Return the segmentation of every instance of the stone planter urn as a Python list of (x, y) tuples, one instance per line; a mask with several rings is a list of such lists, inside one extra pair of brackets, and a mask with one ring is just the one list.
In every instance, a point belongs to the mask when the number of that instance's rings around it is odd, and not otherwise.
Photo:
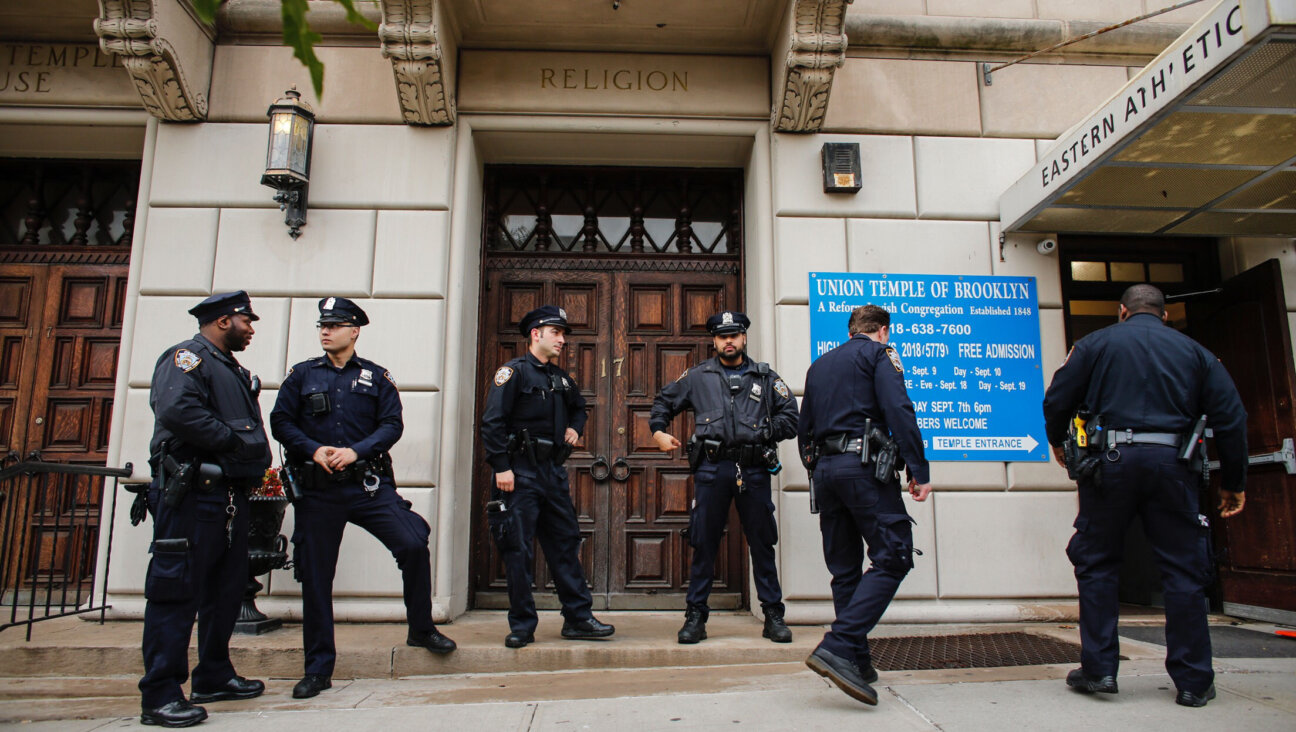
[(268, 469), (262, 488), (249, 497), (249, 576), (239, 617), (235, 627), (237, 633), (257, 635), (275, 630), (283, 626), (280, 618), (269, 618), (255, 606), (255, 595), (265, 587), (255, 578), (273, 570), (288, 567), (287, 540), (280, 532), (288, 502), (279, 479), (279, 468)]

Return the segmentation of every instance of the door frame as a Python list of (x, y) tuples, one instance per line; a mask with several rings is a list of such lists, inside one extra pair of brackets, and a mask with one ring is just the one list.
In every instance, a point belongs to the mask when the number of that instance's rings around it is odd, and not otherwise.
[[(480, 415), (475, 413), (475, 392), (460, 386), (475, 383), (480, 301), (480, 275), (484, 260), (481, 244), (484, 165), (491, 163), (562, 164), (607, 164), (607, 151), (616, 150), (618, 165), (732, 167), (744, 169), (744, 248), (743, 291), (753, 294), (746, 307), (755, 324), (749, 331), (750, 348), (771, 361), (776, 352), (775, 299), (761, 294), (774, 292), (772, 140), (768, 119), (741, 120), (460, 114), (454, 129), (432, 130), (454, 154), (448, 176), (449, 243), (442, 252), (448, 273), (445, 294), (445, 356), (439, 432), (442, 436), (435, 481), (438, 488), (434, 558), (434, 614), (440, 621), (466, 612), (470, 599), (471, 570), (472, 484), (475, 432)], [(817, 148), (805, 147), (805, 181), (819, 180)], [(787, 348), (781, 361), (802, 366), (808, 364), (808, 349)], [(662, 150), (678, 151), (675, 158), (662, 158)], [(638, 140), (672, 145), (634, 145)], [(682, 136), (694, 144), (673, 145)]]

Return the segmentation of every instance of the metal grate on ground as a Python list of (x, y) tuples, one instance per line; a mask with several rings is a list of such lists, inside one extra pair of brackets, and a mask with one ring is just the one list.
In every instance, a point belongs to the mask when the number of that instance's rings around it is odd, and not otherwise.
[(1019, 666), (1074, 663), (1080, 661), (1080, 645), (1050, 637), (1021, 632), (999, 633), (874, 638), (869, 641), (874, 666), (880, 670), (916, 670)]

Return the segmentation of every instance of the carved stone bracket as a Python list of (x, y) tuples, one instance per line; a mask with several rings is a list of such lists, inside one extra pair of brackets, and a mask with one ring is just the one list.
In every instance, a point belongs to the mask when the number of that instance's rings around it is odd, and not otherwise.
[(785, 132), (816, 132), (822, 129), (835, 70), (843, 64), (848, 43), (845, 31), (846, 6), (854, 0), (794, 0), (791, 43), (785, 60), (786, 68), (783, 86), (772, 115), (775, 130)]
[[(122, 56), (124, 66), (134, 82), (146, 109), (153, 117), (173, 121), (203, 121), (208, 111), (206, 91), (210, 83), (212, 47), (208, 31), (200, 27), (178, 0), (99, 0), (100, 14), (93, 24), (103, 52)], [(190, 67), (192, 78), (186, 78), (184, 66)]]
[(381, 0), (382, 19), (378, 32), (384, 57), (391, 59), (402, 114), (406, 123), (414, 125), (453, 125), (455, 117), (454, 103), (446, 87), (443, 47), (438, 41), (438, 30), (436, 22), (436, 0)]

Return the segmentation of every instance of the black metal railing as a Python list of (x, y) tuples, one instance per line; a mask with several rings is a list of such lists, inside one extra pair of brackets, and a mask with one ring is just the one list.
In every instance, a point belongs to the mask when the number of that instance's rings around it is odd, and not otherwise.
[(102, 624), (107, 607), (107, 567), (112, 555), (110, 534), (97, 604), (94, 591), (95, 571), (101, 525), (111, 531), (115, 510), (118, 479), (131, 476), (132, 465), (121, 468), (48, 462), (36, 451), (23, 458), (11, 451), (1, 462), (0, 484), (0, 611), (7, 609), (7, 618), (0, 617), (0, 631), (25, 624), (29, 641), (34, 622), (98, 611)]

